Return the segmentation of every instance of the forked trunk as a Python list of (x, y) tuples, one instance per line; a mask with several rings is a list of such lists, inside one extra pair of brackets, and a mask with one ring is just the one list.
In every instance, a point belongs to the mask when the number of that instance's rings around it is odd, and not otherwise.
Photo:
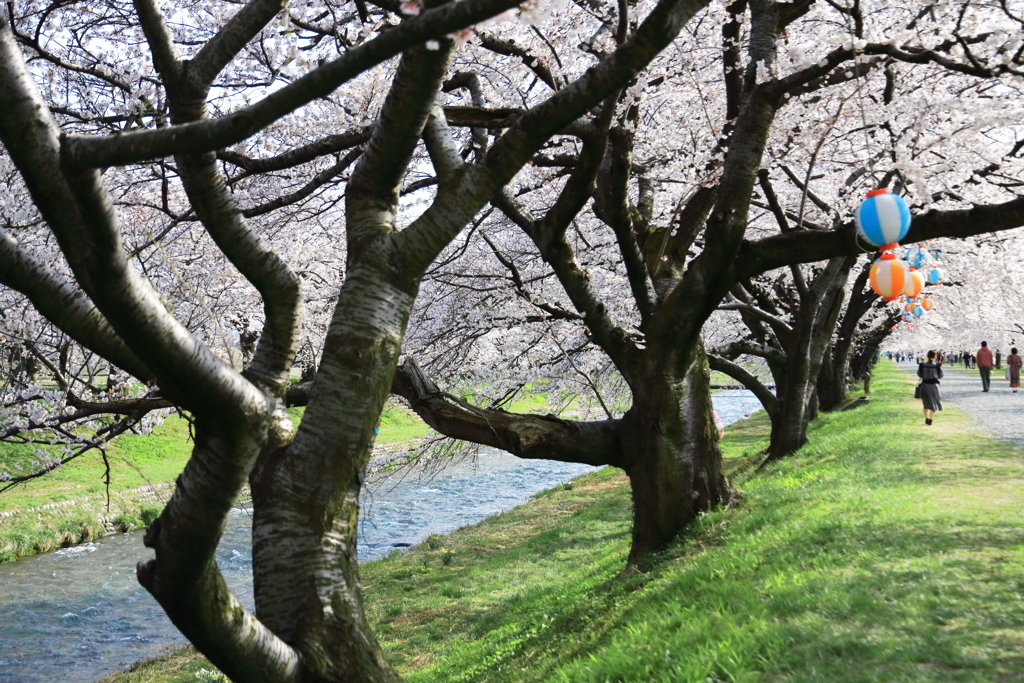
[(303, 681), (322, 683), (399, 681), (397, 676), (385, 659), (365, 619), (358, 572), (357, 541), (360, 490), (381, 410), (389, 392), (416, 286), (411, 279), (401, 282), (385, 266), (359, 265), (350, 269), (341, 292), (308, 406), (294, 441), (286, 448), (263, 454), (251, 478), (254, 504), (253, 545), (254, 587), (258, 618), (302, 654)]
[(656, 372), (649, 373), (641, 391), (637, 392), (633, 406), (623, 419), (622, 434), (623, 454), (631, 484), (634, 507), (633, 534), (629, 563), (634, 564), (647, 555), (667, 546), (697, 515), (729, 500), (732, 492), (723, 473), (717, 430), (713, 417), (709, 382), (710, 376), (706, 358), (702, 352), (681, 381), (676, 381)]
[(807, 423), (817, 415), (818, 405), (816, 387), (823, 362), (831, 347), (831, 341), (841, 310), (844, 284), (855, 259), (838, 257), (831, 260), (802, 299), (800, 311), (795, 321), (793, 336), (786, 355), (785, 382), (776, 382), (780, 385), (778, 419), (773, 418), (772, 440), (769, 449), (768, 461), (779, 459), (799, 449), (807, 442)]

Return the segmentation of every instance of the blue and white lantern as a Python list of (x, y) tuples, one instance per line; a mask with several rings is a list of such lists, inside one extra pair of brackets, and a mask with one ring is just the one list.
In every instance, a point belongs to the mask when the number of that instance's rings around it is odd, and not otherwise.
[(905, 257), (908, 264), (911, 268), (921, 269), (925, 263), (928, 257), (928, 252), (919, 245), (909, 248)]
[(883, 250), (894, 249), (896, 245), (909, 231), (911, 220), (909, 209), (902, 199), (883, 188), (869, 192), (866, 198), (857, 209), (855, 216), (855, 223), (859, 236), (870, 244)]
[(904, 311), (901, 315), (901, 317), (904, 322), (908, 322), (912, 320), (912, 315), (910, 312)]
[(944, 276), (942, 269), (936, 266), (928, 269), (926, 277), (927, 283), (931, 285), (937, 285), (942, 283)]
[(912, 308), (911, 312), (913, 316), (919, 318), (924, 315), (925, 309), (918, 303)]

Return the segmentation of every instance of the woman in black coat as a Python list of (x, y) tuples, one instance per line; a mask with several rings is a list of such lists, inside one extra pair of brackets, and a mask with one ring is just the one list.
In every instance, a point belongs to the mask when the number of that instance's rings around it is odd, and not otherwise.
[(942, 410), (941, 399), (939, 389), (940, 380), (943, 376), (941, 365), (935, 362), (936, 354), (935, 350), (929, 350), (927, 354), (927, 361), (919, 365), (917, 374), (922, 379), (921, 394), (926, 425), (932, 425), (935, 412)]

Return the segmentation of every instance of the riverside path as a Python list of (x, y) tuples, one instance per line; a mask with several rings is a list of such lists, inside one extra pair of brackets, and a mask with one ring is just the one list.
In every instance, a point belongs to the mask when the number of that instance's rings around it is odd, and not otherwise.
[[(976, 369), (970, 370), (944, 363), (940, 390), (943, 404), (955, 404), (971, 416), (983, 430), (1001, 439), (1008, 440), (1024, 450), (1024, 386), (1015, 395), (1001, 371), (993, 368), (990, 392), (983, 392), (979, 373)], [(911, 373), (916, 373), (916, 363), (900, 363), (899, 367)], [(941, 419), (941, 412), (936, 418)]]

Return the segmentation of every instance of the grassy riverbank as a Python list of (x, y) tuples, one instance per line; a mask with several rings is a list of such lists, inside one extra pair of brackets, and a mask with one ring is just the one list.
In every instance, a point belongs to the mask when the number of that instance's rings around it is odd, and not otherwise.
[[(1024, 681), (1024, 466), (1020, 450), (980, 434), (966, 415), (948, 408), (934, 427), (923, 427), (909, 377), (883, 364), (874, 375), (872, 401), (857, 410), (825, 416), (813, 425), (810, 445), (795, 456), (751, 477), (746, 458), (764, 445), (768, 426), (762, 413), (728, 430), (724, 445), (744, 494), (738, 504), (706, 516), (646, 574), (622, 571), (628, 547), (630, 511), (625, 477), (608, 469), (538, 496), (530, 503), (444, 537), (443, 546), (455, 553), (449, 565), (442, 564), (441, 550), (423, 546), (362, 567), (369, 615), (388, 655), (408, 681), (666, 681)], [(188, 649), (108, 679), (108, 683), (185, 683), (210, 664)]]
[[(99, 451), (90, 452), (44, 477), (27, 482), (0, 495), (0, 563), (101, 537), (112, 528), (124, 531), (140, 527), (156, 516), (171, 493), (170, 486), (187, 462), (192, 447), (188, 422), (176, 415), (172, 415), (149, 435), (125, 435), (112, 442), (107, 452), (110, 469), (110, 506), (108, 511), (104, 461)], [(388, 405), (382, 416), (377, 442), (379, 446), (412, 442), (426, 436), (430, 428), (414, 414), (398, 405)], [(0, 470), (12, 474), (33, 469), (33, 447), (0, 443)], [(304, 408), (296, 408), (291, 411), (297, 424)]]

